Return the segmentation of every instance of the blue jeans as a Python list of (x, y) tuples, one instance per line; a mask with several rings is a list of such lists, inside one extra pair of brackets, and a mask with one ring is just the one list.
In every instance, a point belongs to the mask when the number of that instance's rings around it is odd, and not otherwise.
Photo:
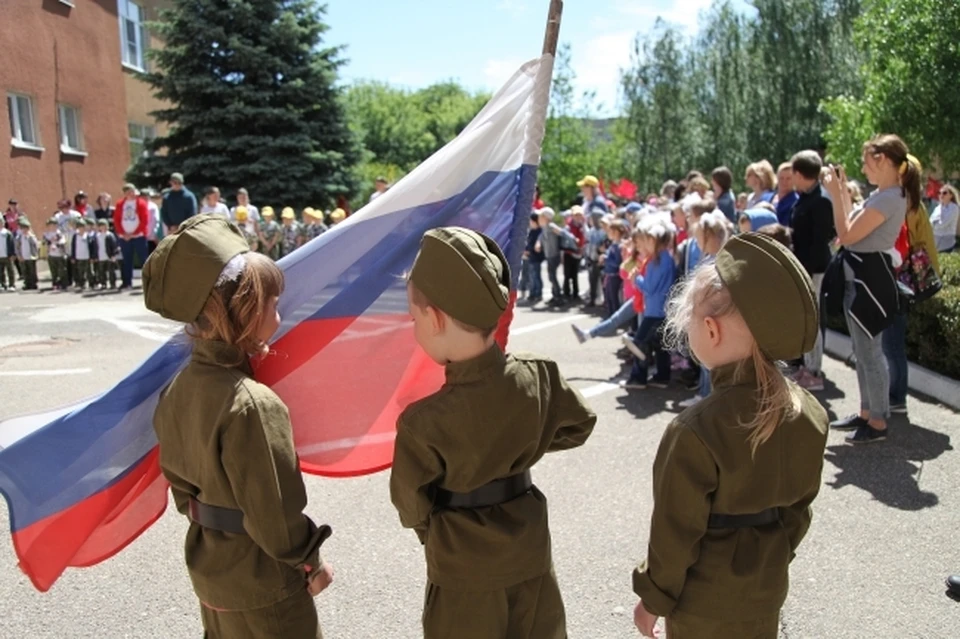
[[(644, 317), (634, 337), (634, 344), (646, 352), (652, 355), (656, 364), (657, 371), (654, 380), (660, 382), (669, 382), (671, 375), (671, 357), (670, 352), (662, 348), (661, 339), (661, 328), (666, 318), (661, 317), (657, 318)], [(635, 357), (630, 375), (631, 379), (646, 383), (648, 376), (648, 365), (650, 355), (647, 360), (642, 361)]]
[(904, 311), (896, 314), (893, 324), (882, 333), (882, 347), (888, 366), (890, 381), (889, 396), (891, 405), (902, 405), (906, 403), (908, 390), (908, 362), (906, 348), (907, 315)]
[(138, 237), (128, 240), (118, 239), (123, 259), (121, 267), (121, 286), (132, 287), (134, 254), (138, 255), (142, 265), (147, 257), (147, 241), (145, 237)]
[(537, 261), (527, 260), (524, 265), (526, 270), (528, 289), (528, 298), (542, 298), (543, 289), (542, 270), (542, 261)]
[(638, 316), (634, 308), (633, 299), (627, 301), (612, 315), (591, 328), (588, 332), (591, 337), (611, 337), (615, 335), (618, 328)]

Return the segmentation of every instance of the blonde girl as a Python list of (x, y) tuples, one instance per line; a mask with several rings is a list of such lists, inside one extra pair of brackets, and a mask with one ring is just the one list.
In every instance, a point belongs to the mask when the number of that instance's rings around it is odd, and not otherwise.
[(654, 503), (647, 558), (633, 574), (633, 590), (641, 598), (635, 609), (635, 624), (643, 635), (652, 638), (658, 617), (665, 617), (669, 639), (735, 638), (776, 639), (779, 629), (779, 612), (787, 595), (789, 565), (811, 522), (810, 504), (819, 492), (828, 418), (816, 398), (783, 377), (775, 361), (795, 358), (811, 348), (818, 329), (817, 312), (809, 276), (788, 250), (767, 237), (751, 233), (731, 238), (719, 252), (714, 263), (703, 264), (672, 296), (668, 311), (667, 342), (675, 346), (687, 343), (699, 361), (712, 372), (713, 392), (697, 406), (682, 412), (664, 432), (653, 469)]
[(949, 184), (944, 184), (939, 191), (939, 201), (930, 217), (930, 221), (933, 229), (937, 252), (948, 253), (955, 250), (957, 237), (960, 233), (960, 227), (958, 223), (960, 219), (960, 194), (956, 188)]
[(776, 174), (772, 165), (768, 160), (762, 160), (748, 166), (745, 172), (745, 182), (752, 192), (748, 199), (746, 209), (754, 208), (761, 202), (772, 203), (776, 195), (777, 183)]
[(320, 630), (313, 598), (332, 582), (332, 568), (319, 557), (319, 547), (330, 534), (329, 526), (317, 526), (303, 513), (307, 500), (295, 450), (287, 408), (272, 390), (254, 380), (250, 361), (267, 354), (269, 341), (281, 322), (276, 306), (284, 285), (283, 275), (271, 259), (251, 250), (237, 227), (218, 214), (200, 214), (180, 225), (178, 232), (163, 239), (143, 268), (145, 306), (166, 318), (186, 323), (192, 346), (191, 360), (163, 391), (154, 416), (161, 470), (169, 482), (178, 510), (190, 520), (185, 543), (187, 569), (200, 604), (205, 637), (212, 639), (318, 639)]

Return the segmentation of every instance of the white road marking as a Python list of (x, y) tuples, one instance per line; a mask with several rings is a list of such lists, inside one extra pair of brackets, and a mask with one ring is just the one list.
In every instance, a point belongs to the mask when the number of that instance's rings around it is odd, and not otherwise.
[(585, 398), (591, 398), (613, 390), (617, 390), (621, 387), (617, 384), (607, 382), (603, 382), (580, 390), (581, 395)]
[(526, 326), (511, 330), (510, 335), (515, 336), (537, 331), (566, 323), (577, 321), (588, 317), (587, 315), (581, 314), (575, 314)]
[(0, 371), (0, 377), (21, 377), (44, 376), (73, 375), (92, 373), (92, 368), (72, 368), (70, 369), (25, 370)]
[[(155, 322), (141, 322), (129, 320), (110, 318), (101, 318), (122, 331), (133, 334), (145, 339), (160, 342), (165, 342), (169, 340), (171, 336), (180, 330), (180, 326), (165, 325)], [(149, 330), (152, 328), (162, 326), (164, 332), (160, 332), (156, 330)]]

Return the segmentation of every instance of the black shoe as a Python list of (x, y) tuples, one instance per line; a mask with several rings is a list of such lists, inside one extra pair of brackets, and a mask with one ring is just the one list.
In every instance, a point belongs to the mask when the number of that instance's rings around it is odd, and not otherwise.
[(868, 426), (868, 421), (857, 415), (853, 415), (846, 418), (837, 420), (830, 423), (830, 428), (834, 430), (845, 431), (850, 431), (857, 430), (864, 426)]
[(887, 429), (880, 430), (874, 428), (867, 423), (860, 427), (853, 433), (846, 438), (847, 442), (854, 444), (863, 444), (884, 441), (887, 437)]
[(955, 597), (960, 597), (960, 575), (953, 575), (948, 577), (945, 581), (949, 594), (951, 594)]

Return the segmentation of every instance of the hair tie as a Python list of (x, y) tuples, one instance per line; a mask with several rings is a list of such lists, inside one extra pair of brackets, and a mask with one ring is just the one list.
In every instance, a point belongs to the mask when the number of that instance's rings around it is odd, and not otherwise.
[(917, 168), (918, 172), (922, 171), (922, 166), (919, 160), (913, 155), (908, 153), (905, 160), (901, 164), (899, 168), (899, 173), (901, 176), (905, 174), (908, 168), (908, 164), (910, 163), (914, 164)]

